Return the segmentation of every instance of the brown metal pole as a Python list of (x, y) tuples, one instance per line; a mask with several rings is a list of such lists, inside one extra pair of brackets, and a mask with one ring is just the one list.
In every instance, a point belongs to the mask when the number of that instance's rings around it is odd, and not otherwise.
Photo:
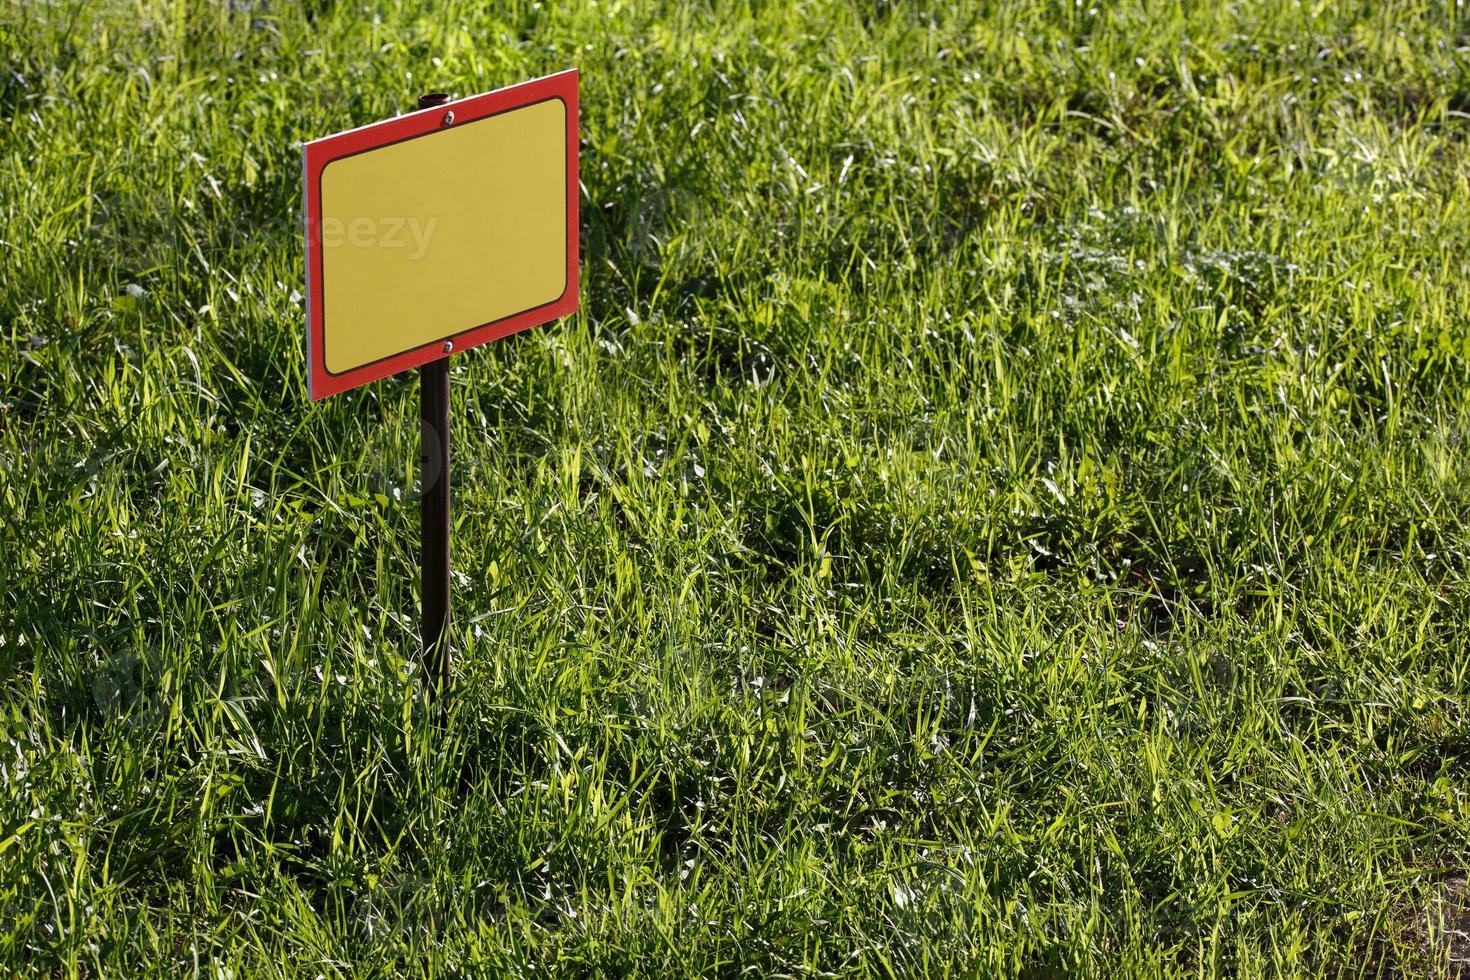
[[(442, 696), (448, 693), (450, 685), (450, 390), (447, 355), (420, 367), (421, 434), (421, 625), (425, 687), (432, 694)], [(450, 100), (446, 93), (420, 95), (418, 102), (420, 109), (442, 105)]]

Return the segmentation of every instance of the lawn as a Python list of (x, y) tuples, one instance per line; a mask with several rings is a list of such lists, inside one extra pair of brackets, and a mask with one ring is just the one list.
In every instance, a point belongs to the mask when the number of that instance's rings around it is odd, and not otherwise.
[[(1450, 928), (1470, 905), (1470, 447), (1470, 14), (1450, 3), (662, 2), (0, 0), (0, 974), (37, 977), (910, 976), (1427, 976), (1452, 968)], [(418, 658), (418, 389), (412, 373), (313, 404), (305, 388), (300, 142), (409, 110), (422, 90), (466, 95), (569, 67), (581, 69), (581, 312), (453, 359), (455, 687), (440, 724), (421, 692)]]

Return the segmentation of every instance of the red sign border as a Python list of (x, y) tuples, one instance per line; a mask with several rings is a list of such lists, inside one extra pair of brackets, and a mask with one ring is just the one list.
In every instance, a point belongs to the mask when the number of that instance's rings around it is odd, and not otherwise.
[[(306, 247), (307, 322), (306, 341), (310, 398), (315, 401), (450, 355), (444, 344), (449, 341), (456, 353), (572, 313), (579, 302), (578, 69), (563, 72), (389, 119), (305, 143), (303, 147), (304, 220)], [(550, 303), (443, 337), (409, 350), (336, 374), (325, 369), (321, 223), (321, 174), (333, 160), (444, 130), (446, 113), (453, 112), (453, 127), (551, 99), (561, 99), (566, 107), (567, 143), (567, 251), (566, 286), (561, 296)]]

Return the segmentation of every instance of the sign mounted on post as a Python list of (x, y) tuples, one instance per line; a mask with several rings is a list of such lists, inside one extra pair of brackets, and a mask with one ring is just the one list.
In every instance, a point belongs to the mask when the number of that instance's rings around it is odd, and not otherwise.
[(571, 313), (578, 302), (578, 74), (571, 70), (489, 93), (443, 104), (304, 144), (308, 372), (311, 397), (314, 401)]
[(309, 142), (304, 147), (308, 378), (313, 401), (411, 368), (419, 367), (422, 482), (420, 560), (424, 682), (432, 694), (447, 694), (451, 679), (450, 474), (450, 354), (568, 314), (578, 304), (578, 73), (572, 70), (452, 103), (445, 93), (420, 94), (418, 112)]

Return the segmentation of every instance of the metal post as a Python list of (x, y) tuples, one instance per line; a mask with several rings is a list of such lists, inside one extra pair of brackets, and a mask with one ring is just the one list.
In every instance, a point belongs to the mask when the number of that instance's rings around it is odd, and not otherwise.
[[(425, 686), (429, 693), (442, 696), (448, 693), (450, 682), (450, 396), (447, 348), (446, 356), (421, 366), (419, 373), (421, 409), (421, 624)], [(450, 100), (446, 93), (419, 95), (420, 109), (442, 105)]]

